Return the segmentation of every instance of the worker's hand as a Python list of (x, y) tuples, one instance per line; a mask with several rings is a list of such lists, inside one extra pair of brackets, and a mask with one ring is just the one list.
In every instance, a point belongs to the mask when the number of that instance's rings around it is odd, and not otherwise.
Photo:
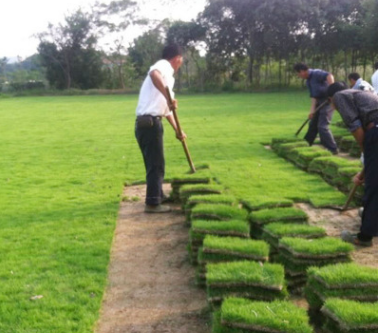
[(187, 137), (187, 135), (182, 131), (181, 130), (182, 134), (180, 137), (180, 135), (177, 131), (176, 134), (176, 138), (181, 141), (185, 140)]
[(314, 115), (313, 111), (312, 113), (311, 111), (308, 116), (308, 119), (312, 119)]
[(172, 99), (172, 103), (173, 104), (169, 105), (170, 110), (177, 110), (178, 106), (178, 102), (175, 98), (173, 101)]
[(364, 182), (364, 176), (360, 173), (362, 172), (360, 172), (356, 174), (353, 179), (353, 183), (358, 186), (361, 186)]

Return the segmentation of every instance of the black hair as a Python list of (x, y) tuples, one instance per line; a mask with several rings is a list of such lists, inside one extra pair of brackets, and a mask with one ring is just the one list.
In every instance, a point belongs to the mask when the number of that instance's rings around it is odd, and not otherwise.
[(169, 60), (170, 60), (177, 56), (182, 56), (183, 52), (182, 48), (179, 45), (175, 44), (172, 44), (165, 46), (162, 53), (162, 59)]
[(352, 72), (354, 73), (351, 73), (348, 75), (348, 79), (351, 80), (351, 79), (355, 81), (358, 81), (356, 80), (360, 79), (360, 75), (356, 72)]
[(310, 68), (304, 63), (296, 63), (293, 67), (294, 71), (298, 72), (298, 73), (303, 70), (304, 71), (308, 70)]
[(378, 69), (378, 63), (377, 61), (374, 65), (374, 68), (377, 69)]
[(341, 82), (336, 82), (332, 84), (328, 87), (327, 92), (328, 97), (333, 97), (337, 92), (348, 89), (348, 88), (345, 82), (339, 81)]

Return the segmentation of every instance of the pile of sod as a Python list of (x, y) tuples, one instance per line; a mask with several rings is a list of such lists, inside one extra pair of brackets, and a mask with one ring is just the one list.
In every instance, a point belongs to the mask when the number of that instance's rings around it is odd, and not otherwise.
[(292, 303), (287, 301), (277, 301), (269, 302), (253, 301), (241, 298), (231, 297), (223, 302), (219, 311), (214, 312), (213, 317), (212, 333), (274, 333), (312, 333), (313, 330), (309, 324), (309, 320), (305, 310), (298, 307)]
[(361, 148), (358, 143), (354, 140), (354, 141), (349, 151), (349, 155), (353, 157), (358, 158), (361, 156)]
[(248, 260), (261, 262), (265, 262), (268, 260), (269, 252), (269, 246), (266, 242), (262, 241), (232, 237), (223, 237), (207, 235), (203, 242), (203, 246), (199, 249), (198, 258), (199, 267), (197, 269), (197, 280), (198, 284), (204, 284), (205, 282), (206, 265), (209, 263), (214, 263), (243, 260)]
[(323, 315), (326, 319), (322, 331), (328, 333), (341, 333), (345, 332), (352, 333), (378, 333), (378, 302), (372, 303), (363, 303), (355, 301), (335, 298), (331, 298), (326, 300), (324, 305), (321, 310)]
[(307, 170), (309, 165), (312, 160), (319, 157), (323, 157), (332, 156), (332, 154), (328, 151), (318, 146), (314, 146), (310, 147), (307, 147), (295, 148), (290, 151), (287, 156), (287, 159), (292, 162), (297, 166), (302, 169)]
[(298, 142), (283, 143), (276, 146), (275, 150), (278, 155), (286, 159), (288, 158), (288, 156), (293, 149), (301, 147), (308, 147), (308, 143), (305, 141), (296, 141)]
[(222, 185), (218, 184), (188, 184), (190, 185), (185, 185), (181, 186), (179, 192), (180, 200), (182, 204), (183, 208), (185, 208), (186, 203), (189, 197), (193, 195), (201, 195), (216, 194), (220, 194), (224, 191), (224, 187)]
[(284, 207), (289, 207), (293, 206), (293, 201), (289, 199), (284, 198), (278, 199), (273, 199), (269, 197), (265, 197), (267, 198), (259, 198), (259, 200), (256, 200), (256, 198), (250, 199), (244, 199), (240, 200), (241, 204), (242, 204), (243, 208), (247, 209), (249, 212), (264, 209), (266, 209)]
[(180, 199), (180, 190), (181, 186), (185, 185), (194, 184), (207, 184), (211, 183), (212, 179), (212, 176), (209, 170), (205, 169), (203, 170), (199, 170), (195, 173), (191, 173), (185, 174), (179, 176), (175, 176), (170, 179), (172, 190), (170, 194), (170, 198), (177, 203)]
[(311, 266), (323, 267), (330, 264), (334, 264), (351, 261), (350, 254), (354, 249), (353, 245), (336, 238), (327, 237), (315, 239), (308, 239), (288, 237), (283, 237), (279, 242), (279, 254), (278, 259), (285, 267), (286, 278), (289, 286), (293, 291), (298, 291), (305, 285), (307, 277), (306, 270)]
[(348, 263), (344, 264), (331, 265), (319, 268), (317, 267), (310, 267), (307, 272), (308, 280), (304, 292), (311, 310), (315, 313), (322, 307), (326, 299), (334, 297), (354, 300), (366, 302), (373, 302), (378, 301), (378, 269), (359, 265), (355, 263)]
[(284, 269), (282, 265), (268, 263), (262, 264), (258, 262), (244, 260), (240, 261), (220, 263), (209, 263), (206, 267), (206, 275), (207, 297), (208, 301), (211, 306), (215, 307), (221, 303), (223, 299), (231, 296), (247, 298), (257, 300), (262, 300), (271, 301), (277, 299), (284, 299), (288, 296), (285, 281)]
[(239, 205), (237, 200), (234, 196), (226, 194), (205, 194), (203, 195), (191, 195), (188, 199), (186, 203), (185, 210), (185, 212), (187, 216), (187, 220), (191, 219), (190, 218), (191, 211), (194, 206), (200, 204), (221, 204), (226, 205), (235, 206)]
[(307, 223), (308, 218), (307, 214), (303, 211), (299, 209), (292, 207), (282, 207), (284, 208), (264, 209), (257, 211), (252, 211), (249, 215), (248, 219), (251, 225), (251, 236), (258, 239), (262, 237), (263, 230), (262, 230), (265, 225), (272, 222), (291, 223)]
[(248, 214), (246, 210), (236, 206), (232, 206), (225, 204), (197, 204), (191, 211), (190, 220), (198, 219), (213, 220), (223, 221), (232, 220), (246, 220)]
[(326, 232), (323, 228), (304, 224), (284, 223), (271, 223), (263, 226), (263, 231), (262, 238), (269, 243), (270, 247), (270, 256), (277, 254), (278, 250), (279, 240), (284, 237), (292, 237), (310, 239), (321, 238), (326, 236)]
[(218, 221), (198, 220), (193, 220), (191, 226), (189, 234), (189, 243), (188, 247), (190, 259), (193, 264), (197, 264), (198, 252), (199, 248), (202, 246), (206, 235), (212, 235), (225, 237), (229, 236), (230, 237), (249, 238), (250, 234), (250, 227), (247, 221), (241, 220)]

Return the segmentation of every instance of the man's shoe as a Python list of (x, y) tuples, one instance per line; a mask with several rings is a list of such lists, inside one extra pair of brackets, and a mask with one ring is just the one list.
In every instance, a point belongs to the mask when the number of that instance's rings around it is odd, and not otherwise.
[(148, 213), (167, 213), (171, 211), (171, 208), (169, 206), (163, 205), (146, 205), (145, 208), (145, 212)]
[(368, 247), (374, 246), (373, 245), (372, 240), (368, 241), (363, 241), (359, 239), (357, 234), (353, 234), (348, 231), (344, 230), (341, 234), (341, 239), (346, 242), (350, 243), (357, 246)]

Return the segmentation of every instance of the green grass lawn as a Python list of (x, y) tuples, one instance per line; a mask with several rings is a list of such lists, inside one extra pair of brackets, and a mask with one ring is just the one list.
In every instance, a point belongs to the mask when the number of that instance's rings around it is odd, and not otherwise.
[[(134, 136), (134, 112), (138, 96), (85, 96), (81, 97), (38, 97), (11, 99), (0, 99), (0, 280), (0, 333), (46, 333), (93, 332), (106, 282), (109, 253), (124, 181), (130, 183), (144, 179), (144, 167)], [(181, 126), (188, 135), (188, 145), (195, 164), (209, 163), (213, 174), (238, 198), (260, 201), (285, 198), (315, 202), (343, 203), (344, 196), (325, 183), (320, 177), (303, 172), (264, 148), (260, 143), (270, 141), (273, 136), (293, 135), (308, 114), (309, 100), (306, 93), (268, 93), (264, 94), (247, 94), (179, 96)], [(187, 171), (188, 167), (182, 147), (167, 124), (165, 128), (167, 177)], [(44, 295), (41, 299), (31, 301), (30, 297)]]

